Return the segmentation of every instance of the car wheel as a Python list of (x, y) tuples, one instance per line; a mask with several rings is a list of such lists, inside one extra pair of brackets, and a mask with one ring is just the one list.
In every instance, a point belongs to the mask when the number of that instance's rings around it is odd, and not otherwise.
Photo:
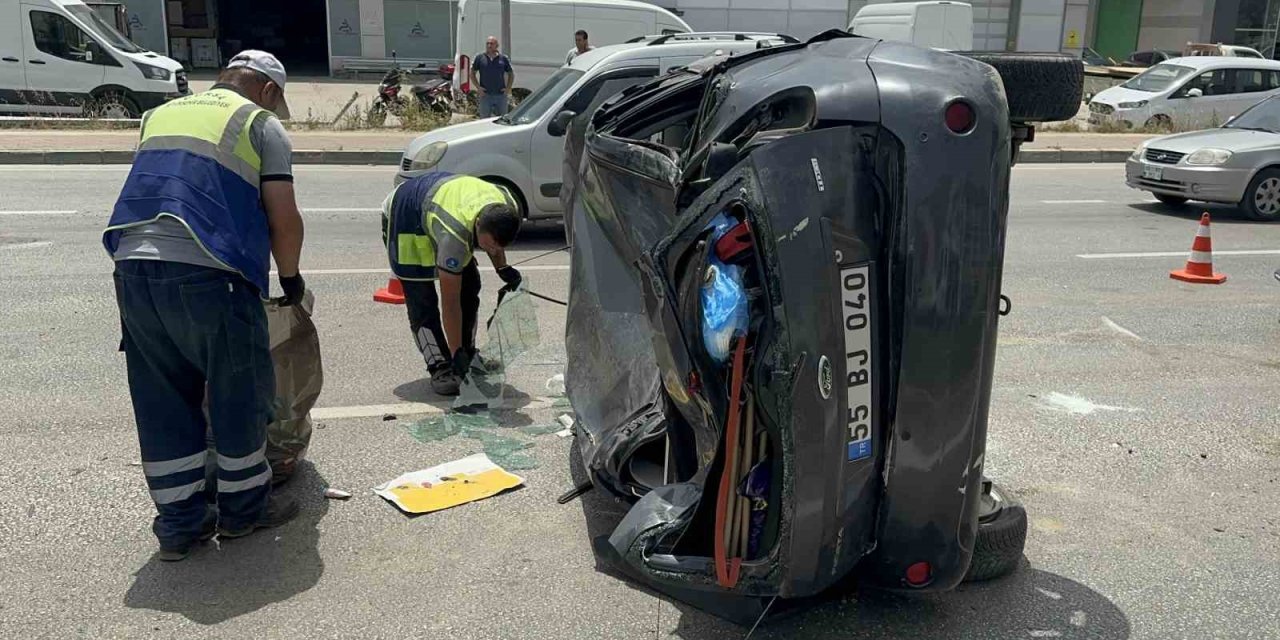
[(970, 582), (984, 581), (1010, 574), (1019, 566), (1025, 545), (1028, 526), (1027, 514), (1024, 507), (1013, 499), (1000, 487), (992, 483), (983, 496), (983, 505), (976, 536), (974, 553), (963, 581)]
[(115, 91), (110, 91), (93, 98), (87, 106), (86, 113), (89, 117), (108, 119), (135, 119), (141, 116), (141, 111), (136, 102), (129, 95)]
[(517, 186), (505, 179), (493, 176), (484, 176), (481, 179), (497, 184), (509, 191), (515, 199), (520, 217), (526, 221), (529, 217), (529, 211), (527, 203), (523, 194)]
[(1162, 194), (1153, 194), (1158, 201), (1166, 205), (1173, 206), (1180, 206), (1185, 204), (1188, 202), (1188, 198), (1178, 196), (1174, 196)]
[(1247, 188), (1239, 207), (1250, 219), (1262, 221), (1271, 221), (1280, 220), (1280, 169), (1272, 169), (1262, 170), (1254, 177)]
[(1081, 108), (1083, 92), (1083, 64), (1080, 59), (1060, 54), (967, 52), (960, 54), (994, 67), (1000, 76), (1006, 92), (1010, 120), (1018, 122), (1043, 122), (1066, 121), (1075, 118)]
[(1166, 115), (1158, 114), (1147, 120), (1144, 124), (1145, 128), (1149, 129), (1168, 130), (1172, 130), (1172, 123), (1170, 118)]

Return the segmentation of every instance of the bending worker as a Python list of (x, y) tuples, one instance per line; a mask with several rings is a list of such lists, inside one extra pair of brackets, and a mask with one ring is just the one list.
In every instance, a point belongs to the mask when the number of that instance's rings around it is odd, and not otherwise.
[[(306, 290), (298, 269), (304, 230), (292, 183), (291, 144), (277, 116), (287, 118), (284, 68), (272, 54), (251, 50), (234, 55), (209, 91), (174, 100), (147, 113), (142, 121), (140, 146), (102, 238), (115, 263), (115, 288), (123, 331), (122, 342), (146, 482), (158, 512), (152, 528), (160, 543), (160, 560), (183, 560), (197, 542), (215, 535), (231, 539), (286, 522), (298, 513), (298, 503), (271, 494), (272, 473), (264, 454), (275, 386), (264, 301), (269, 295), (270, 255), (274, 254), (285, 305), (297, 304)], [(205, 498), (206, 432), (212, 428), (217, 460), (217, 513)]]
[[(505, 189), (478, 178), (435, 170), (396, 186), (383, 203), (383, 238), (392, 272), (402, 282), (411, 331), (428, 370), (433, 391), (441, 395), (456, 395), (476, 353), (475, 342), (479, 307), (480, 275), (473, 253), (477, 246), (485, 252), (509, 291), (521, 283), (521, 273), (506, 263), (505, 248), (514, 241), (522, 224), (514, 199)], [(440, 288), (438, 297), (434, 282), (438, 280)]]

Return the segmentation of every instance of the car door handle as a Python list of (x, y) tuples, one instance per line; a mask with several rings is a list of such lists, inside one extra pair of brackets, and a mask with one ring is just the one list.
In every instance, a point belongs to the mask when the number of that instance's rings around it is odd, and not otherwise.
[(20, 60), (16, 58), (12, 57), (4, 57), (3, 60), (7, 62), (11, 62), (16, 63), (20, 62)]
[(32, 64), (38, 64), (42, 65), (47, 63), (46, 62), (42, 60), (30, 60), (28, 61)]

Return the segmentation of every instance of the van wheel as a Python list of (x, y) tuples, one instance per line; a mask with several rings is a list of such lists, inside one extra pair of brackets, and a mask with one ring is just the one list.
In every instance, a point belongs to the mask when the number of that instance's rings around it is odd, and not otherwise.
[(973, 556), (964, 578), (965, 583), (988, 580), (1010, 574), (1019, 566), (1025, 545), (1028, 526), (1027, 514), (1024, 507), (1016, 501), (1001, 488), (988, 480), (983, 480), (988, 489), (983, 493), (980, 515)]
[(85, 110), (87, 117), (109, 119), (135, 119), (140, 117), (141, 111), (135, 100), (127, 94), (116, 91), (108, 91), (97, 96), (88, 103)]
[(1083, 64), (1080, 59), (1062, 54), (964, 52), (960, 54), (992, 66), (998, 72), (1005, 87), (1010, 120), (1017, 122), (1050, 122), (1071, 120), (1077, 116), (1082, 106), (1083, 86)]
[(518, 209), (518, 213), (522, 219), (529, 220), (529, 211), (526, 199), (518, 187), (506, 179), (494, 176), (484, 176), (481, 179), (501, 186), (511, 192), (516, 201)]
[(1168, 131), (1172, 130), (1172, 122), (1168, 115), (1158, 114), (1147, 120), (1144, 125), (1148, 129), (1153, 129), (1163, 131)]

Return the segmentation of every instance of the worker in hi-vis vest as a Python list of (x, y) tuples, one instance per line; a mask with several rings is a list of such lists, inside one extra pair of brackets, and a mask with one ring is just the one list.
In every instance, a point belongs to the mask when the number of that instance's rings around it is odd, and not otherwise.
[[(383, 238), (392, 272), (402, 283), (411, 331), (428, 370), (433, 391), (441, 395), (457, 395), (476, 352), (475, 343), (479, 307), (480, 273), (472, 252), (478, 247), (486, 253), (505, 286), (503, 291), (515, 290), (522, 278), (518, 270), (506, 263), (505, 248), (515, 240), (522, 222), (513, 196), (503, 188), (478, 178), (434, 170), (398, 185), (383, 202)], [(440, 288), (438, 297), (435, 284), (438, 279)]]
[[(298, 270), (304, 230), (292, 185), (291, 145), (279, 118), (288, 118), (284, 67), (272, 54), (251, 50), (233, 56), (210, 90), (171, 101), (146, 113), (141, 122), (139, 148), (102, 238), (115, 263), (114, 281), (122, 328), (122, 339), (145, 479), (158, 514), (152, 522), (163, 562), (185, 559), (197, 543), (215, 536), (234, 538), (286, 522), (299, 513), (298, 503), (271, 493), (272, 472), (265, 454), (268, 421), (272, 418), (275, 384), (264, 301), (269, 295), (270, 258), (274, 255), (285, 306), (298, 303), (306, 290)], [(207, 432), (212, 430), (217, 464), (216, 511), (206, 497)]]

